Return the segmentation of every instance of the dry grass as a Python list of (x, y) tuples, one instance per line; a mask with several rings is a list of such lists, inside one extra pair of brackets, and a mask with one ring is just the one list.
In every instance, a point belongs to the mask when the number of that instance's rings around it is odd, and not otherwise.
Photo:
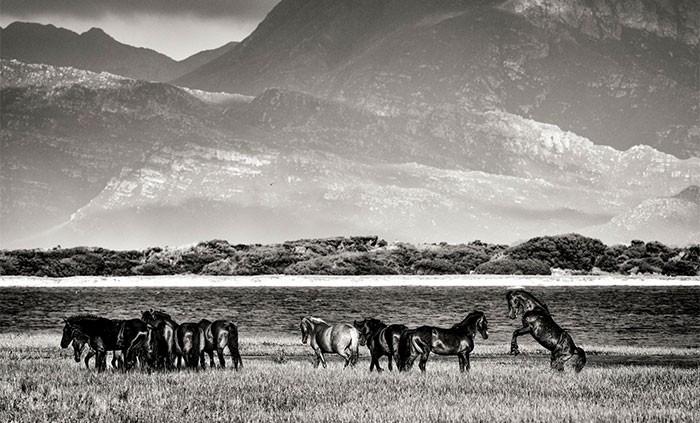
[[(340, 361), (331, 362), (328, 369), (313, 369), (308, 359), (275, 360), (276, 354), (284, 349), (310, 356), (308, 347), (301, 346), (297, 338), (260, 337), (242, 341), (243, 351), (251, 355), (267, 355), (263, 358), (245, 360), (245, 368), (238, 373), (230, 369), (199, 372), (146, 373), (137, 371), (126, 374), (110, 371), (100, 375), (73, 362), (70, 351), (57, 348), (59, 336), (51, 334), (26, 336), (0, 335), (0, 415), (8, 422), (79, 421), (108, 422), (240, 421), (270, 422), (287, 421), (320, 422), (355, 421), (370, 422), (511, 422), (612, 421), (617, 422), (700, 421), (700, 370), (639, 366), (586, 367), (580, 375), (549, 372), (547, 359), (533, 357), (490, 357), (483, 354), (473, 357), (471, 373), (458, 374), (456, 360), (430, 360), (427, 374), (368, 373), (366, 357), (354, 370), (343, 370)], [(15, 347), (8, 347), (8, 341), (15, 342)]]

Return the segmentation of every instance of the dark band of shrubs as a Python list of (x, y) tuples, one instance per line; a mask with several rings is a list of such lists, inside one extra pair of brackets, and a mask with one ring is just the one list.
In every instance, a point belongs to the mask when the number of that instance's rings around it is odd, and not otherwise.
[(629, 245), (606, 246), (601, 241), (576, 234), (538, 237), (511, 247), (477, 241), (466, 244), (451, 245), (446, 243), (423, 245), (401, 243), (389, 244), (375, 236), (301, 240), (269, 245), (236, 245), (220, 240), (203, 242), (191, 247), (174, 249), (152, 248), (141, 251), (118, 251), (86, 247), (0, 251), (0, 275), (46, 276), (50, 277), (91, 276), (164, 275), (181, 274), (233, 275), (291, 274), (296, 275), (425, 275), (481, 273), (497, 274), (548, 275), (554, 268), (577, 273), (605, 272), (626, 274), (645, 273), (678, 276), (697, 276), (700, 268), (700, 245), (681, 247), (670, 247), (657, 242), (632, 241)]

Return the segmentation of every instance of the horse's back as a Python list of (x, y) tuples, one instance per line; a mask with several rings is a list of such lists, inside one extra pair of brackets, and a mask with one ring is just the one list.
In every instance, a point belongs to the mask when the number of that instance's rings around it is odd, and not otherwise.
[(345, 350), (346, 348), (359, 349), (359, 332), (353, 325), (344, 323), (331, 326), (326, 330), (328, 337), (327, 341), (329, 342), (332, 351), (336, 352)]

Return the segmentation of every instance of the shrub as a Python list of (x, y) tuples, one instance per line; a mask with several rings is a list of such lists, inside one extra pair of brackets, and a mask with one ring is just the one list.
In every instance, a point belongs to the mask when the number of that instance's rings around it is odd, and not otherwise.
[(699, 267), (698, 265), (692, 262), (685, 260), (673, 260), (664, 264), (662, 271), (663, 275), (674, 276), (697, 276)]
[(586, 237), (578, 234), (567, 234), (554, 236), (536, 237), (524, 243), (510, 248), (505, 252), (508, 257), (515, 260), (536, 259), (545, 262), (551, 267), (574, 270), (590, 271), (593, 267), (597, 257), (605, 252), (606, 246), (600, 240)]
[(535, 259), (515, 260), (507, 258), (487, 262), (480, 265), (476, 268), (475, 273), (484, 274), (515, 275), (551, 275), (551, 270), (548, 264), (544, 261)]

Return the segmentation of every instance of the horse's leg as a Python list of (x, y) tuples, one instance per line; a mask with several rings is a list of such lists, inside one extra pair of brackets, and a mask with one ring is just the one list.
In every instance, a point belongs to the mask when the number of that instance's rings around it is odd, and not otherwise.
[[(225, 368), (225, 362), (224, 353), (224, 349), (222, 348), (217, 348), (217, 353), (219, 360), (221, 368)], [(212, 363), (212, 369), (214, 366), (212, 361)]]
[(529, 326), (525, 326), (514, 331), (512, 335), (511, 345), (511, 349), (509, 354), (513, 355), (517, 355), (520, 353), (519, 348), (517, 342), (517, 337), (522, 336), (520, 335), (530, 334), (531, 330)]
[(384, 370), (380, 367), (379, 361), (379, 359), (381, 356), (378, 352), (376, 355), (373, 351), (372, 358), (372, 360), (374, 363), (378, 373), (380, 373)]
[(207, 350), (205, 353), (209, 355), (210, 361), (210, 366), (211, 368), (215, 368), (214, 353), (214, 351), (212, 350)]
[(459, 353), (460, 361), (460, 371), (462, 372), (471, 370), (470, 369), (470, 363), (469, 352)]
[(96, 355), (96, 353), (92, 350), (90, 350), (87, 354), (84, 360), (87, 369), (88, 368), (89, 370), (89, 361), (92, 357)]
[(561, 372), (564, 371), (564, 362), (562, 359), (561, 354), (556, 353), (556, 351), (552, 351), (551, 356), (551, 360), (550, 365), (553, 370), (556, 370)]
[(391, 371), (393, 371), (392, 360), (392, 354), (389, 354), (388, 357), (388, 369)]
[(325, 358), (322, 351), (319, 348), (318, 354), (318, 358), (319, 356), (320, 361), (323, 366), (324, 369), (327, 368), (327, 364), (326, 363)]
[(430, 352), (426, 347), (423, 352), (421, 354), (421, 358), (419, 362), (419, 368), (421, 372), (425, 372), (426, 370), (426, 366), (429, 356)]

